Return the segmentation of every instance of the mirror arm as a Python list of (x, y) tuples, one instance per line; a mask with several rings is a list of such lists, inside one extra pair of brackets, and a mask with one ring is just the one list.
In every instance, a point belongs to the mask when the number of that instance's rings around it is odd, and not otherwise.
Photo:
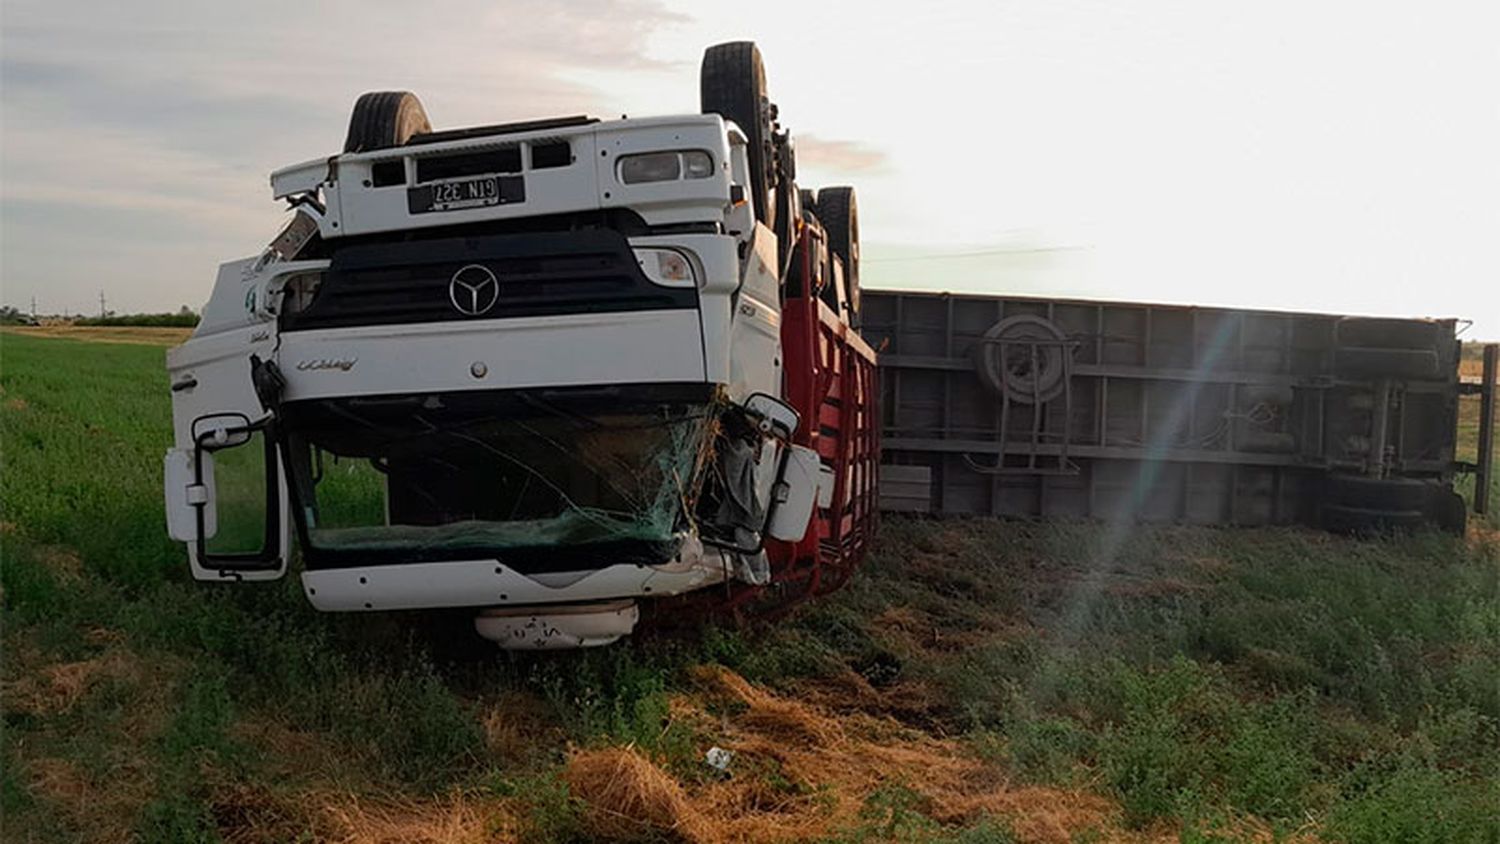
[(253, 353), (250, 357), (251, 380), (254, 391), (263, 409), (273, 416), (277, 415), (281, 402), (281, 396), (286, 386), (286, 378), (274, 361), (263, 360)]

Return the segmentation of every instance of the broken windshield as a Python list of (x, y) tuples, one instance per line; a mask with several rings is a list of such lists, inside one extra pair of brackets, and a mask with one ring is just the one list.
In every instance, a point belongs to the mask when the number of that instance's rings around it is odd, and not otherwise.
[(615, 543), (670, 543), (694, 501), (711, 432), (711, 403), (703, 391), (655, 387), (617, 390), (473, 392), (298, 402), (284, 407), (286, 442), (310, 561), (321, 552), (400, 553), (406, 562), (516, 549)]

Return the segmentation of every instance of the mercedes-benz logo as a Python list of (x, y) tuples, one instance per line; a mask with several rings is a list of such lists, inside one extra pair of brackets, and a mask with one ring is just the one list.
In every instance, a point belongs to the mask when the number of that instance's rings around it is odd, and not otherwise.
[(470, 316), (479, 316), (490, 310), (498, 299), (499, 292), (498, 279), (492, 271), (481, 265), (471, 264), (461, 268), (452, 276), (449, 286), (450, 301), (460, 313)]

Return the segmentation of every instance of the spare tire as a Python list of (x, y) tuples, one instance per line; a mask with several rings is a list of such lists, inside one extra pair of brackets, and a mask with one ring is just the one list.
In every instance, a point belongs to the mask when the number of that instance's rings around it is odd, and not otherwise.
[(742, 41), (713, 45), (705, 51), (700, 70), (700, 103), (702, 114), (717, 114), (735, 123), (747, 137), (750, 180), (756, 218), (769, 227), (775, 228), (773, 147), (765, 71), (761, 56), (754, 42)]
[(413, 93), (402, 91), (367, 92), (358, 98), (352, 111), (344, 148), (344, 153), (365, 152), (402, 146), (415, 135), (429, 133), (431, 127), (423, 106)]
[[(976, 371), (982, 383), (996, 394), (1007, 396), (1011, 401), (1026, 404), (1041, 404), (1056, 398), (1067, 386), (1069, 356), (1071, 352), (1065, 342), (1066, 336), (1058, 326), (1041, 316), (1022, 314), (1005, 318), (993, 325), (974, 346)], [(1030, 352), (1033, 345), (1036, 351), (1034, 360)]]
[(842, 260), (845, 270), (846, 294), (849, 307), (848, 323), (855, 328), (859, 328), (860, 298), (860, 256), (858, 214), (854, 188), (846, 186), (820, 188), (817, 195), (816, 214), (828, 237), (830, 251)]

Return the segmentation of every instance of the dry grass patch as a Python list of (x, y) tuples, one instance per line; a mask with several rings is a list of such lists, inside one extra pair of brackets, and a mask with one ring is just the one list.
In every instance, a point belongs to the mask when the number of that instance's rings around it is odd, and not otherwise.
[(145, 755), (135, 755), (124, 764), (114, 766), (103, 776), (91, 773), (78, 761), (53, 756), (23, 757), (23, 781), (30, 794), (57, 820), (62, 829), (72, 833), (79, 840), (110, 842), (132, 840), (135, 821), (151, 796), (152, 768)]
[(42, 546), (35, 551), (38, 560), (55, 572), (64, 582), (73, 583), (79, 582), (82, 578), (83, 566), (82, 560), (79, 554), (71, 549), (61, 546)]
[[(29, 792), (49, 809), (59, 825), (84, 840), (114, 842), (131, 840), (135, 818), (149, 797), (142, 783), (145, 771), (135, 772), (141, 777), (114, 782), (99, 782), (74, 761), (57, 757), (43, 756), (23, 761), (24, 781)], [(14, 831), (15, 818), (6, 823)]]
[(888, 716), (904, 724), (932, 728), (939, 724), (941, 713), (951, 705), (930, 685), (921, 681), (902, 679), (876, 687), (865, 677), (847, 668), (828, 675), (799, 681), (793, 686), (799, 698), (817, 706), (840, 711), (856, 711), (872, 715)]
[[(141, 682), (143, 668), (131, 653), (121, 648), (114, 648), (94, 658), (69, 662), (40, 665), (14, 679), (0, 683), (0, 705), (6, 712), (47, 717), (69, 712), (92, 689), (107, 680), (135, 685)], [(18, 649), (21, 653), (12, 653), (10, 658), (19, 660), (22, 665), (37, 658), (37, 652)]]
[(282, 795), (263, 787), (231, 784), (214, 789), (219, 796), (211, 807), (218, 834), (228, 844), (276, 844), (289, 841), (314, 841), (332, 844), (484, 844), (517, 840), (517, 820), (501, 802), (476, 800), (459, 793), (432, 799), (412, 799), (392, 795), (368, 796), (346, 791), (315, 789)]
[(480, 803), (459, 795), (435, 801), (371, 801), (352, 796), (330, 796), (325, 797), (319, 812), (320, 822), (315, 840), (348, 844), (475, 844), (515, 840), (517, 826), (514, 818), (497, 803)]
[(147, 659), (119, 643), (117, 632), (95, 627), (86, 633), (88, 641), (105, 646), (103, 652), (89, 659), (58, 662), (27, 638), (7, 641), (6, 680), (0, 687), (0, 705), (8, 715), (23, 715), (37, 720), (25, 739), (15, 744), (19, 783), (36, 803), (37, 810), (7, 821), (25, 826), (49, 822), (47, 839), (71, 836), (83, 841), (129, 841), (142, 809), (152, 800), (159, 771), (151, 755), (152, 744), (166, 731), (170, 718), (175, 679), (183, 665), (171, 656)]
[(371, 785), (361, 758), (354, 748), (339, 744), (325, 735), (299, 730), (275, 718), (244, 718), (231, 725), (228, 731), (233, 740), (243, 745), (262, 749), (266, 767), (264, 773), (269, 780), (293, 787), (319, 782), (325, 788), (360, 789)]
[(533, 695), (518, 691), (511, 691), (503, 694), (487, 707), (481, 721), (486, 745), (494, 756), (508, 763), (519, 762), (537, 754), (540, 748), (561, 747), (565, 742), (563, 731), (551, 718), (544, 702)]
[(719, 840), (716, 829), (678, 782), (631, 746), (577, 751), (564, 768), (563, 778), (573, 794), (587, 802), (585, 821), (590, 832), (599, 838), (611, 840), (634, 840), (669, 834), (684, 841), (703, 842)]
[(680, 718), (711, 710), (721, 711), (718, 743), (736, 753), (727, 778), (678, 779), (634, 747), (579, 750), (572, 755), (563, 774), (574, 795), (584, 802), (586, 827), (600, 840), (640, 840), (654, 837), (708, 844), (761, 841), (803, 841), (833, 836), (868, 822), (867, 802), (884, 788), (901, 787), (919, 796), (921, 813), (940, 825), (964, 827), (993, 816), (1007, 818), (1021, 841), (1063, 844), (1082, 834), (1102, 835), (1098, 840), (1134, 842), (1176, 840), (1176, 829), (1126, 830), (1115, 802), (1084, 791), (1013, 785), (1001, 771), (971, 756), (960, 744), (911, 729), (892, 718), (781, 698), (718, 666), (700, 666), (691, 672), (698, 689), (674, 701)]
[(70, 339), (91, 342), (120, 343), (159, 346), (175, 346), (185, 341), (192, 333), (192, 328), (157, 327), (102, 326), (48, 325), (32, 327), (6, 327), (3, 332), (33, 337)]

